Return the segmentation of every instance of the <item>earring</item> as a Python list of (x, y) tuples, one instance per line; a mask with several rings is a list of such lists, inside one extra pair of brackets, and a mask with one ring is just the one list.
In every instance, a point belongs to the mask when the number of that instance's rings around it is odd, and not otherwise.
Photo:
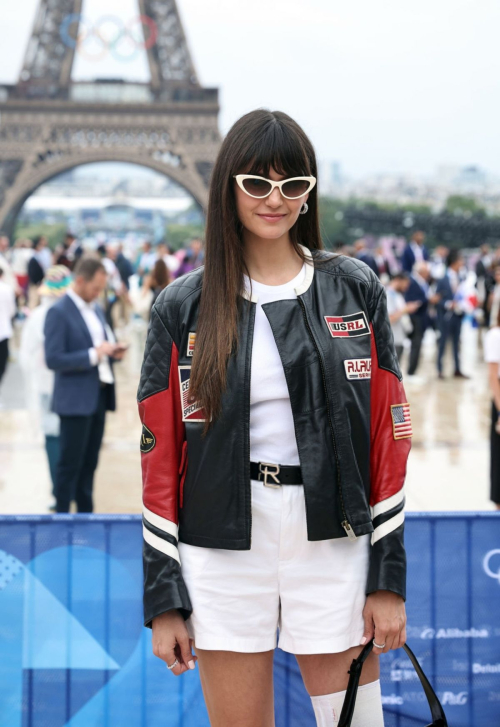
[(300, 211), (300, 214), (306, 214), (308, 210), (308, 206), (306, 202), (305, 201)]

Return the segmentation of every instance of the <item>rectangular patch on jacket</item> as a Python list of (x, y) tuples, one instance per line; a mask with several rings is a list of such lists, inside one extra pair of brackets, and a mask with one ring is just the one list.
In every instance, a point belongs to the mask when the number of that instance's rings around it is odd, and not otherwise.
[(367, 379), (371, 379), (371, 357), (367, 358), (359, 358), (344, 360), (344, 365), (347, 379), (350, 380)]
[(180, 390), (182, 413), (182, 422), (206, 422), (206, 417), (205, 412), (197, 402), (189, 402), (189, 387), (191, 366), (179, 366)]
[(196, 332), (189, 332), (187, 348), (187, 355), (188, 357), (192, 357), (194, 352), (194, 348), (196, 335)]
[(410, 405), (406, 403), (395, 405), (391, 405), (391, 414), (393, 425), (393, 435), (395, 440), (412, 437), (413, 435), (410, 414)]
[(324, 318), (332, 337), (355, 337), (359, 336), (370, 335), (370, 331), (365, 312), (361, 311), (357, 313), (341, 316), (324, 316)]

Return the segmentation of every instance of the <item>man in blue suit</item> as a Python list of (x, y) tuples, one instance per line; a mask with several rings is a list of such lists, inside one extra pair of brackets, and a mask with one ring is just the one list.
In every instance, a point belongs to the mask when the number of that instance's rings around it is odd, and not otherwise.
[(442, 361), (448, 337), (452, 339), (455, 369), (454, 377), (466, 379), (471, 378), (461, 372), (460, 363), (460, 339), (462, 323), (464, 316), (464, 311), (460, 302), (459, 287), (461, 282), (460, 273), (463, 264), (463, 260), (459, 250), (450, 250), (447, 260), (447, 268), (445, 276), (437, 282), (436, 295), (440, 297), (437, 306), (437, 323), (440, 334), (438, 349), (437, 367), (439, 379), (444, 379)]
[(73, 286), (62, 299), (48, 310), (45, 325), (45, 354), (47, 366), (56, 372), (52, 408), (60, 417), (60, 457), (56, 477), (56, 512), (69, 512), (71, 501), (75, 500), (79, 512), (93, 512), (93, 481), (104, 431), (106, 410), (115, 410), (115, 388), (112, 362), (123, 358), (125, 346), (114, 342), (111, 331), (107, 328), (103, 312), (95, 302), (106, 286), (107, 277), (105, 268), (99, 260), (92, 258), (81, 258), (75, 268)]
[(405, 300), (408, 302), (420, 302), (419, 306), (410, 316), (413, 325), (413, 329), (411, 337), (411, 345), (408, 370), (408, 377), (415, 377), (419, 364), (423, 339), (426, 331), (430, 323), (430, 319), (428, 311), (429, 298), (429, 286), (430, 272), (428, 263), (421, 262), (416, 264), (410, 276), (410, 281), (409, 286), (405, 294)]
[(424, 244), (425, 238), (425, 233), (421, 231), (417, 231), (412, 234), (411, 240), (404, 249), (401, 259), (401, 263), (403, 271), (411, 273), (415, 264), (418, 263), (429, 260), (429, 254), (427, 249)]
[(362, 238), (354, 242), (354, 246), (356, 253), (356, 257), (369, 266), (378, 277), (380, 277), (379, 269), (377, 264), (375, 258), (367, 248), (364, 240)]

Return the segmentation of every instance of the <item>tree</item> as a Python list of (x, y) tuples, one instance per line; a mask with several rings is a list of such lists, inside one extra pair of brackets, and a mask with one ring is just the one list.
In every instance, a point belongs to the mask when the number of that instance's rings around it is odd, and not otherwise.
[(486, 210), (473, 198), (460, 195), (453, 195), (448, 197), (445, 206), (445, 211), (450, 214), (461, 216), (469, 217), (473, 215), (484, 217), (486, 216)]

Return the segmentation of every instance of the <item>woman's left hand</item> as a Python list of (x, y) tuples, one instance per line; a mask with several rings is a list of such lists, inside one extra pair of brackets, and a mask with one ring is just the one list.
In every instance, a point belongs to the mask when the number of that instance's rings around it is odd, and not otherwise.
[(363, 638), (360, 643), (363, 645), (373, 638), (376, 644), (385, 645), (383, 649), (374, 646), (373, 653), (378, 654), (402, 647), (406, 640), (406, 614), (404, 601), (401, 596), (391, 591), (379, 590), (368, 595), (363, 612), (365, 626)]

